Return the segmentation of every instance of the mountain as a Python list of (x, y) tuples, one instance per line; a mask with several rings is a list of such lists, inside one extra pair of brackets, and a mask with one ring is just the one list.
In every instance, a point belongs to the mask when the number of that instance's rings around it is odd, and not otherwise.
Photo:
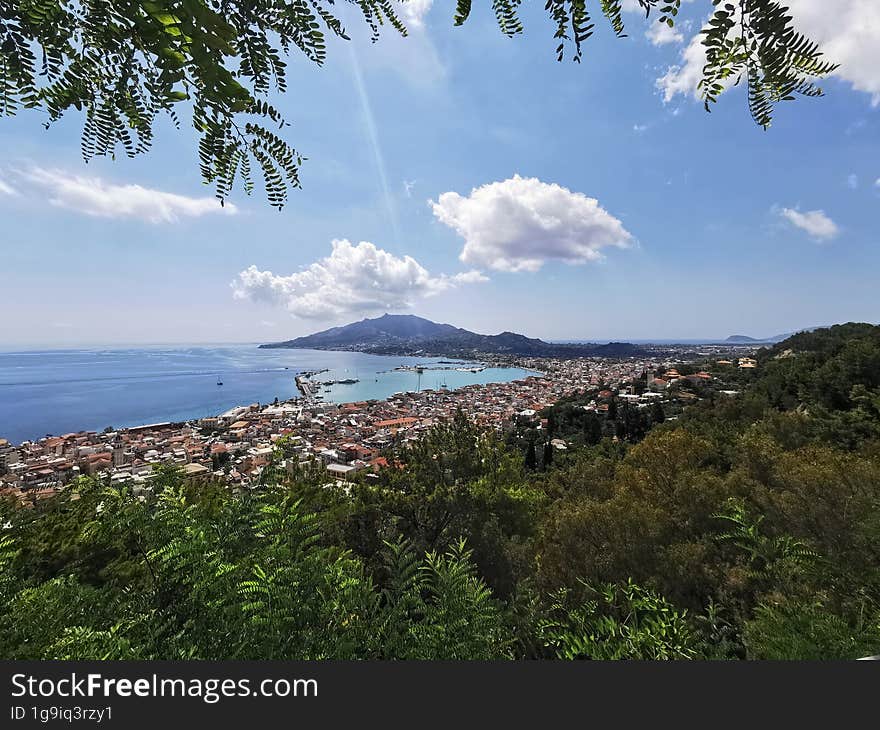
[(795, 332), (790, 332), (776, 335), (764, 338), (755, 338), (744, 335), (732, 335), (725, 340), (726, 343), (735, 344), (747, 344), (778, 343), (802, 332), (810, 332), (820, 328), (817, 327), (800, 329)]
[(367, 319), (343, 326), (336, 327), (290, 341), (265, 346), (322, 349), (335, 348), (350, 349), (354, 346), (363, 345), (378, 345), (404, 342), (440, 339), (467, 332), (446, 324), (438, 324), (426, 319), (411, 315), (385, 315), (375, 319)]
[(430, 355), (464, 357), (485, 354), (549, 357), (601, 356), (612, 357), (644, 356), (645, 350), (629, 343), (587, 344), (555, 344), (507, 331), (494, 335), (483, 335), (447, 324), (440, 324), (412, 315), (386, 315), (333, 328), (287, 341), (260, 345), (261, 348), (281, 348), (351, 350), (375, 354), (402, 355)]

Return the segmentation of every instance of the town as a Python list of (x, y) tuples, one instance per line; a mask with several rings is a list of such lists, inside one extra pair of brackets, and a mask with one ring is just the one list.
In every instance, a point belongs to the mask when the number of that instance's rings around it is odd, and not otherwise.
[[(251, 489), (259, 484), (260, 475), (270, 462), (292, 473), (303, 464), (319, 465), (326, 471), (328, 482), (348, 481), (357, 475), (374, 473), (389, 464), (384, 454), (389, 447), (404, 447), (438, 422), (451, 419), (459, 410), (481, 427), (503, 431), (518, 419), (535, 419), (541, 410), (568, 396), (596, 393), (583, 408), (603, 413), (612, 397), (641, 408), (670, 399), (669, 389), (677, 383), (701, 385), (715, 377), (705, 370), (683, 375), (674, 367), (682, 361), (667, 355), (661, 358), (616, 360), (601, 358), (553, 359), (520, 357), (508, 363), (537, 373), (516, 381), (465, 386), (454, 390), (432, 389), (395, 394), (387, 400), (344, 403), (323, 402), (304, 386), (303, 397), (277, 403), (240, 405), (219, 415), (181, 423), (158, 423), (116, 430), (88, 431), (51, 436), (14, 445), (0, 438), (0, 495), (11, 496), (26, 504), (51, 496), (80, 476), (103, 476), (112, 484), (130, 483), (137, 494), (147, 492), (158, 465), (175, 465), (190, 479), (219, 479), (236, 489)], [(716, 364), (747, 369), (757, 365), (749, 356), (732, 360), (716, 359)], [(676, 396), (692, 399), (696, 396), (686, 392)], [(563, 450), (566, 444), (557, 441), (554, 446)], [(279, 458), (279, 445), (286, 447)]]

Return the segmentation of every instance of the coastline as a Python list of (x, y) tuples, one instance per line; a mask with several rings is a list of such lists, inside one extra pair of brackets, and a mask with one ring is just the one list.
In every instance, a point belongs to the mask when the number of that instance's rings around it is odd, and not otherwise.
[[(422, 389), (434, 389), (434, 377), (441, 375), (436, 358), (413, 358), (324, 350), (259, 350), (250, 343), (242, 345), (210, 347), (192, 346), (135, 349), (59, 350), (28, 354), (0, 353), (0, 438), (11, 444), (30, 443), (49, 436), (74, 432), (131, 429), (154, 423), (184, 423), (215, 416), (242, 404), (286, 402), (302, 394), (293, 378), (304, 373), (336, 370), (335, 382), (353, 379), (345, 370), (358, 371), (362, 383), (337, 385), (325, 401), (340, 403), (387, 399), (397, 392), (417, 391), (417, 376), (405, 368), (425, 365)], [(478, 363), (487, 370), (476, 374), (442, 370), (450, 390), (487, 382), (505, 382), (531, 374), (544, 375), (507, 359), (493, 358)], [(477, 364), (471, 361), (456, 360), (450, 367)]]
[[(634, 360), (517, 358), (517, 376), (503, 380), (485, 379), (487, 372), (460, 374), (469, 380), (454, 388), (401, 389), (380, 399), (339, 398), (325, 402), (323, 393), (272, 400), (226, 400), (209, 415), (179, 419), (154, 418), (144, 425), (69, 432), (12, 445), (0, 441), (0, 487), (21, 499), (33, 501), (53, 494), (78, 477), (104, 475), (113, 483), (133, 483), (137, 489), (148, 490), (157, 465), (178, 466), (188, 478), (215, 478), (232, 487), (249, 489), (260, 483), (261, 470), (273, 460), (279, 442), (285, 443), (285, 468), (295, 469), (298, 462), (320, 463), (327, 471), (328, 479), (345, 481), (359, 472), (372, 473), (382, 468), (386, 448), (415, 441), (436, 424), (452, 419), (461, 411), (479, 427), (500, 431), (523, 417), (532, 418), (561, 398), (595, 389), (599, 383), (612, 388), (641, 376), (651, 362)], [(300, 384), (304, 373), (314, 375), (323, 368), (312, 368), (295, 373)], [(292, 386), (294, 371), (287, 371), (286, 382)]]

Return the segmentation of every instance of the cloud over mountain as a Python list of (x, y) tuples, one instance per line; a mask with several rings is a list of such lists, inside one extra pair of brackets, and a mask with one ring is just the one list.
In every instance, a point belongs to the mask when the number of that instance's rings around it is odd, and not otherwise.
[(328, 319), (346, 314), (410, 308), (417, 299), (432, 296), (462, 285), (487, 281), (486, 277), (476, 270), (449, 276), (444, 274), (433, 276), (411, 256), (398, 257), (365, 240), (355, 245), (346, 239), (332, 241), (332, 251), (329, 256), (313, 263), (303, 270), (289, 275), (279, 275), (269, 271), (262, 271), (253, 265), (242, 271), (232, 283), (234, 298), (285, 307), (294, 317)]
[(601, 207), (596, 199), (558, 185), (515, 175), (510, 179), (474, 188), (467, 197), (454, 192), (446, 192), (429, 202), (437, 219), (457, 232), (466, 241), (459, 257), (466, 264), (510, 272), (539, 270), (547, 260), (555, 259), (571, 264), (579, 264), (603, 258), (602, 249), (610, 247), (625, 248), (631, 245), (633, 238), (620, 221)]

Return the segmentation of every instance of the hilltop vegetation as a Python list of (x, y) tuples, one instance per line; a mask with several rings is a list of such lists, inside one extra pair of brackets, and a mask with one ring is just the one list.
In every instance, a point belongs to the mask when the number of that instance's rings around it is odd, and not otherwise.
[(326, 487), (318, 469), (283, 475), (268, 468), (261, 490), (235, 497), (220, 485), (187, 483), (173, 469), (158, 473), (152, 497), (139, 501), (127, 489), (85, 480), (31, 509), (3, 505), (0, 603), (9, 625), (0, 638), (0, 655), (6, 658), (666, 658), (835, 659), (880, 654), (880, 327), (849, 324), (797, 335), (758, 353), (755, 371), (730, 371), (741, 392), (735, 397), (710, 394), (671, 422), (657, 422), (647, 433), (613, 440), (604, 432), (538, 467), (516, 443), (477, 430), (462, 416), (436, 428), (416, 446), (396, 455), (402, 466), (346, 487)]

